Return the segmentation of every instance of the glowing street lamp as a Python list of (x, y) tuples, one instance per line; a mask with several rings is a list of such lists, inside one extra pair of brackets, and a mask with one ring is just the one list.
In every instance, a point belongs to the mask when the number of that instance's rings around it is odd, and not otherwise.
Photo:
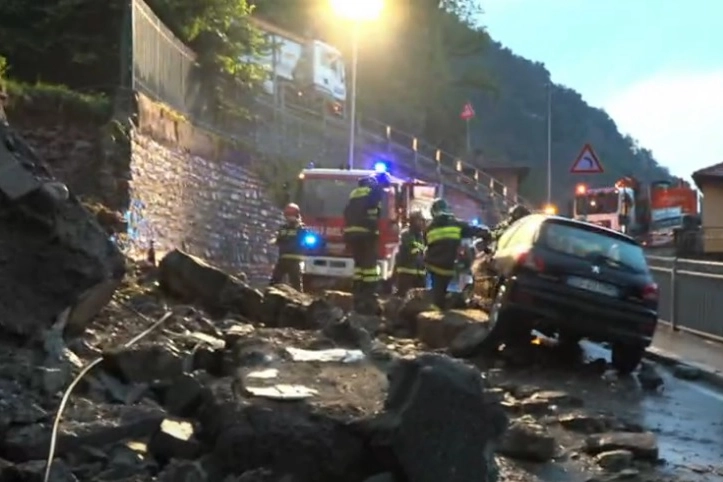
[(384, 7), (384, 0), (330, 0), (330, 5), (335, 14), (342, 18), (353, 22), (352, 55), (352, 60), (350, 122), (350, 128), (349, 155), (348, 164), (350, 169), (354, 169), (354, 153), (356, 118), (357, 76), (358, 60), (359, 29), (361, 22), (370, 21), (378, 18)]
[(557, 209), (555, 205), (551, 204), (546, 204), (543, 208), (543, 210), (544, 214), (551, 215), (556, 215), (557, 213)]

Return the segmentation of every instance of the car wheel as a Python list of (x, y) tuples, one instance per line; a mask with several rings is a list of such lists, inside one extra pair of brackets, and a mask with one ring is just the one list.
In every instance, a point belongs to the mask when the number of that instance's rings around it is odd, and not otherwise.
[(645, 351), (644, 347), (626, 344), (615, 343), (612, 347), (612, 365), (620, 374), (625, 375), (632, 373), (639, 365), (643, 357)]

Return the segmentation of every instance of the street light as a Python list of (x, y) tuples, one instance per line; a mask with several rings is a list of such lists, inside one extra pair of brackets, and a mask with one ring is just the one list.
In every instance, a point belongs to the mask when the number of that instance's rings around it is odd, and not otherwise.
[(350, 118), (350, 133), (348, 161), (348, 165), (350, 169), (354, 169), (354, 156), (356, 117), (357, 78), (358, 58), (359, 31), (361, 22), (375, 20), (380, 14), (384, 7), (384, 0), (330, 0), (330, 4), (333, 11), (340, 17), (353, 22), (352, 43), (352, 76)]

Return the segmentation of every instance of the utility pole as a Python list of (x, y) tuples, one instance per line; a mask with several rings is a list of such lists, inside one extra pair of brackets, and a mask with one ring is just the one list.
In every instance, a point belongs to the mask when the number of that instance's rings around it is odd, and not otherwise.
[(551, 154), (552, 128), (552, 91), (553, 85), (551, 81), (548, 83), (547, 102), (547, 204), (550, 205), (552, 201), (552, 158)]
[(350, 130), (349, 141), (348, 164), (349, 169), (354, 169), (355, 155), (356, 116), (357, 79), (359, 38), (360, 22), (358, 19), (353, 22), (353, 32), (352, 47), (353, 51), (352, 56), (351, 102), (350, 111)]

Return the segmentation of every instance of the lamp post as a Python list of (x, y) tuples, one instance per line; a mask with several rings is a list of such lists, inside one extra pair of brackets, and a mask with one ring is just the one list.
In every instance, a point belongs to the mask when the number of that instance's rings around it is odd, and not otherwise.
[(551, 153), (552, 131), (552, 88), (553, 86), (551, 80), (548, 84), (547, 101), (547, 204), (551, 205), (552, 189), (552, 157)]
[(354, 169), (355, 153), (356, 113), (358, 55), (360, 28), (362, 22), (374, 20), (380, 15), (384, 7), (384, 0), (330, 0), (330, 4), (332, 9), (336, 15), (353, 23), (352, 38), (352, 64), (351, 81), (350, 104), (350, 125), (349, 142), (348, 165), (350, 169)]

